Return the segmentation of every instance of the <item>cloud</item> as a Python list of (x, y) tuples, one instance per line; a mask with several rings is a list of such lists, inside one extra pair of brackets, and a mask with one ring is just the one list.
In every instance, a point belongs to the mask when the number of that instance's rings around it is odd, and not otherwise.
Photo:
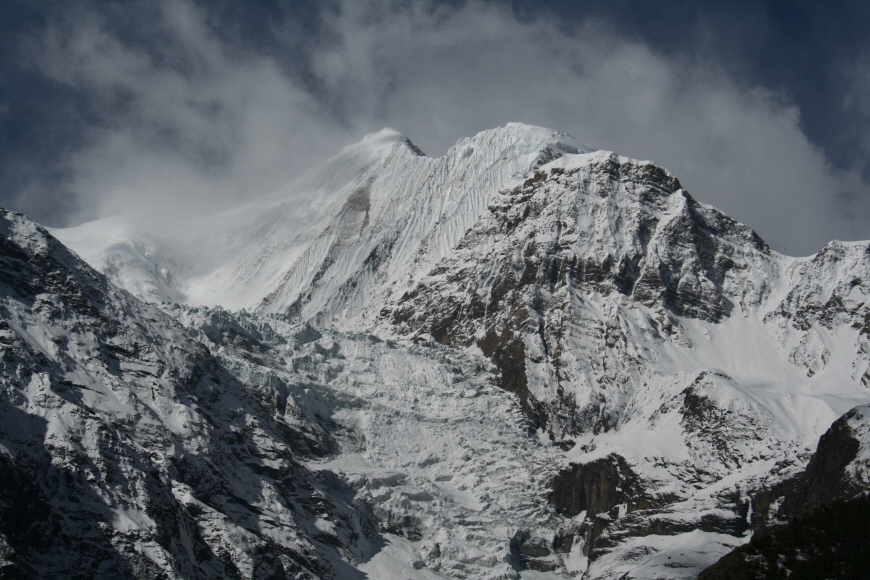
[(347, 140), (346, 132), (337, 130), (334, 121), (323, 117), (323, 109), (312, 94), (295, 85), (275, 61), (220, 42), (206, 24), (206, 15), (185, 1), (164, 1), (152, 9), (142, 4), (134, 6), (135, 15), (147, 23), (137, 38), (124, 37), (109, 14), (89, 12), (67, 14), (64, 20), (54, 22), (29, 48), (35, 64), (48, 78), (87, 94), (94, 119), (87, 127), (85, 143), (63, 160), (71, 175), (69, 187), (78, 195), (81, 216), (98, 217), (129, 211), (167, 217), (223, 208), (253, 195), (275, 189), (304, 166), (333, 151)]
[[(216, 34), (207, 11), (184, 0), (167, 0), (154, 7), (149, 30), (136, 43), (122, 33), (110, 13), (79, 12), (51, 25), (30, 49), (36, 64), (49, 77), (86, 93), (103, 107), (99, 121), (89, 126), (86, 144), (65, 160), (85, 215), (105, 215), (131, 208), (151, 209), (156, 214), (201, 212), (227, 206), (276, 187), (311, 162), (337, 151), (339, 145), (386, 125), (400, 129), (428, 153), (439, 155), (460, 138), (513, 120), (565, 130), (590, 145), (657, 162), (671, 170), (696, 197), (753, 226), (777, 250), (795, 254), (813, 253), (828, 239), (870, 238), (866, 185), (858, 173), (834, 169), (800, 129), (800, 112), (775, 93), (743, 85), (716, 66), (701, 59), (660, 54), (592, 20), (571, 28), (548, 16), (520, 21), (506, 3), (491, 2), (451, 4), (344, 1), (321, 9), (321, 35), (315, 39), (277, 33), (269, 53)], [(298, 31), (290, 10), (273, 29)]]

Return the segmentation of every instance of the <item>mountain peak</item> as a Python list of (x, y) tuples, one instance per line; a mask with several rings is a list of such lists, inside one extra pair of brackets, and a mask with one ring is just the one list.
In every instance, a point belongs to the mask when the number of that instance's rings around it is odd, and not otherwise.
[[(575, 154), (592, 152), (596, 149), (579, 141), (569, 134), (544, 127), (517, 122), (509, 122), (503, 126), (483, 131), (478, 134), (470, 140), (481, 142), (493, 142), (504, 141), (514, 145), (521, 150), (540, 150), (548, 147), (563, 154)], [(458, 142), (458, 146), (469, 139), (463, 139)]]
[[(469, 146), (477, 148), (486, 147), (493, 147), (505, 150), (512, 147), (517, 154), (524, 155), (549, 149), (552, 153), (554, 159), (566, 154), (592, 153), (595, 149), (579, 141), (569, 134), (544, 127), (518, 122), (509, 122), (502, 126), (482, 131), (472, 137), (461, 138), (448, 152), (456, 150), (467, 150)], [(424, 152), (417, 147), (410, 139), (398, 130), (389, 127), (385, 127), (378, 131), (367, 134), (359, 141), (343, 148), (337, 157), (350, 153), (357, 153), (363, 151), (372, 152), (390, 150), (397, 145), (403, 145), (418, 156), (425, 156)]]
[(389, 127), (384, 127), (383, 129), (368, 134), (364, 136), (360, 143), (370, 146), (375, 147), (386, 145), (390, 145), (397, 142), (401, 142), (407, 139), (401, 132)]
[(361, 150), (372, 151), (376, 151), (391, 150), (398, 145), (403, 145), (413, 153), (419, 156), (425, 156), (425, 153), (416, 146), (410, 139), (400, 132), (390, 127), (385, 127), (378, 131), (367, 134), (358, 142), (347, 146), (343, 148), (339, 156), (351, 152), (356, 152)]
[(549, 162), (567, 155), (573, 155), (595, 151), (595, 149), (578, 141), (569, 134), (538, 126), (515, 122), (511, 122), (503, 126), (483, 131), (472, 137), (461, 139), (447, 151), (447, 156), (455, 156), (464, 159), (476, 152), (485, 151), (487, 157), (506, 165), (513, 175), (521, 177)]

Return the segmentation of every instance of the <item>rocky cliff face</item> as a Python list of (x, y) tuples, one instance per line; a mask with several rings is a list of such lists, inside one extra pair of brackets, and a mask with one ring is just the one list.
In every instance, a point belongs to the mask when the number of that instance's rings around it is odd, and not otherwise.
[(835, 502), (849, 500), (868, 491), (870, 463), (870, 406), (864, 405), (851, 410), (835, 422), (820, 439), (816, 450), (803, 473), (798, 477), (793, 489), (786, 493), (772, 521), (789, 521), (803, 517), (823, 506)]
[(229, 373), (171, 317), (117, 289), (43, 230), (19, 214), (0, 212), (0, 463), (0, 540), (4, 578), (348, 578), (349, 563), (364, 557), (367, 543), (363, 522), (355, 508), (339, 500), (326, 477), (304, 467), (302, 459), (325, 454), (331, 444), (316, 424), (303, 420), (290, 423), (272, 413), (266, 401)]
[[(664, 569), (675, 578), (701, 569), (661, 547), (695, 541), (691, 534), (707, 534), (707, 546), (727, 546), (730, 538), (742, 538), (763, 514), (754, 513), (749, 491), (768, 485), (788, 486), (789, 476), (805, 464), (809, 447), (827, 423), (853, 401), (865, 400), (866, 339), (863, 335), (867, 245), (833, 243), (811, 259), (796, 260), (773, 253), (750, 229), (695, 201), (661, 168), (608, 154), (570, 155), (542, 166), (523, 183), (492, 198), (487, 213), (463, 236), (455, 249), (412, 289), (381, 311), (379, 331), (483, 352), (499, 369), (499, 386), (516, 395), (533, 429), (543, 430), (577, 462), (553, 479), (551, 500), (557, 511), (584, 519), (577, 536), (591, 562), (588, 577), (618, 577)], [(840, 401), (831, 409), (812, 393), (832, 393)], [(657, 535), (662, 541), (638, 541)], [(826, 366), (836, 359), (840, 368)]]
[(798, 578), (810, 580), (839, 579), (846, 580), (865, 576), (867, 567), (870, 562), (870, 531), (867, 524), (870, 513), (870, 500), (866, 496), (826, 505), (763, 538), (751, 542), (739, 548), (702, 573), (698, 580), (750, 580)]
[[(606, 154), (591, 154), (566, 162), (552, 162), (516, 188), (502, 192), (489, 204), (489, 212), (465, 235), (453, 253), (381, 315), (399, 334), (431, 337), (440, 343), (464, 347), (476, 345), (500, 367), (502, 387), (518, 394), (535, 426), (547, 427), (557, 437), (612, 428), (624, 415), (622, 406), (635, 388), (631, 375), (642, 373), (648, 357), (626, 333), (636, 331), (659, 341), (682, 341), (679, 317), (714, 322), (759, 305), (770, 293), (769, 281), (777, 278), (779, 263), (767, 247), (749, 228), (695, 202), (671, 175), (657, 167)], [(646, 320), (638, 321), (625, 309), (642, 306)], [(599, 392), (578, 392), (575, 385), (593, 383)]]

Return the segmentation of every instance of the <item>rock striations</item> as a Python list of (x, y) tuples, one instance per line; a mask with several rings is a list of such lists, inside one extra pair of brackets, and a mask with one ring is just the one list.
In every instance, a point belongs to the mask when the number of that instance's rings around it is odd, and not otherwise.
[(462, 140), (440, 158), (430, 158), (394, 130), (373, 134), (269, 197), (225, 214), (191, 220), (183, 230), (143, 226), (124, 216), (53, 233), (91, 264), (98, 274), (43, 230), (16, 214), (2, 214), (2, 403), (0, 555), (8, 577), (198, 578), (659, 578), (692, 578), (742, 544), (718, 566), (738, 566), (781, 553), (798, 562), (810, 549), (836, 560), (839, 548), (794, 546), (795, 526), (824, 526), (824, 511), (861, 500), (870, 487), (866, 408), (870, 401), (870, 243), (832, 242), (814, 256), (793, 259), (771, 250), (750, 228), (695, 200), (670, 173), (654, 164), (588, 148), (565, 134), (515, 123)]

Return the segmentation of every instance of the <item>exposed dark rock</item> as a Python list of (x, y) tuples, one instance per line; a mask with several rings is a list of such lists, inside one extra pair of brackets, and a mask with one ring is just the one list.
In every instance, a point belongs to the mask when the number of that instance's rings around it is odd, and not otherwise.
[(861, 446), (848, 422), (860, 411), (853, 409), (838, 419), (821, 437), (816, 451), (811, 458), (803, 475), (799, 480), (794, 490), (786, 495), (778, 513), (780, 519), (791, 519), (803, 517), (822, 506), (836, 501), (848, 499), (864, 491), (857, 483), (846, 477), (846, 468), (855, 458)]
[(405, 138), (403, 142), (415, 155), (420, 156), (426, 156), (424, 152), (409, 139)]
[(552, 544), (542, 538), (534, 537), (527, 531), (521, 529), (510, 539), (510, 552), (511, 564), (516, 571), (529, 570), (544, 572), (555, 571), (559, 567), (553, 560), (548, 558), (553, 553)]
[(296, 341), (303, 344), (316, 341), (321, 339), (322, 335), (319, 331), (312, 327), (307, 323), (303, 328), (303, 329), (298, 332), (295, 337)]
[(584, 464), (576, 464), (569, 468), (560, 472), (551, 482), (550, 503), (557, 512), (569, 517), (573, 517), (587, 511), (587, 522), (591, 522), (585, 532), (586, 550), (588, 555), (594, 558), (597, 541), (611, 520), (615, 518), (618, 511), (617, 506), (624, 505), (624, 514), (662, 507), (674, 501), (674, 497), (654, 497), (647, 492), (648, 486), (633, 471), (624, 458), (615, 454)]
[(860, 448), (860, 444), (850, 423), (861, 411), (856, 407), (835, 421), (829, 429), (821, 436), (817, 447), (804, 471), (792, 477), (779, 481), (776, 485), (760, 491), (752, 497), (752, 526), (757, 538), (764, 536), (792, 521), (833, 502), (849, 500), (865, 491), (859, 484), (847, 476), (846, 469), (855, 459)]
[(769, 580), (796, 578), (803, 580), (849, 580), (866, 577), (870, 564), (870, 498), (866, 496), (825, 505), (795, 519), (788, 525), (738, 548), (701, 573), (698, 580)]
[[(478, 345), (486, 356), (490, 357), (493, 362), (499, 370), (498, 386), (517, 395), (523, 412), (530, 419), (530, 428), (534, 430), (546, 425), (546, 415), (540, 412), (540, 404), (531, 397), (529, 392), (525, 366), (526, 365), (525, 348), (522, 339), (511, 334), (501, 337), (491, 333), (479, 341)], [(510, 342), (506, 344), (502, 343), (506, 338)]]
[(750, 543), (727, 555), (700, 576), (705, 580), (724, 578), (853, 578), (861, 576), (851, 562), (864, 567), (870, 562), (870, 502), (865, 489), (848, 474), (847, 467), (854, 462), (862, 446), (851, 422), (866, 430), (866, 422), (861, 421), (865, 408), (857, 407), (844, 414), (822, 435), (805, 471), (756, 494), (752, 500), (754, 536)]

